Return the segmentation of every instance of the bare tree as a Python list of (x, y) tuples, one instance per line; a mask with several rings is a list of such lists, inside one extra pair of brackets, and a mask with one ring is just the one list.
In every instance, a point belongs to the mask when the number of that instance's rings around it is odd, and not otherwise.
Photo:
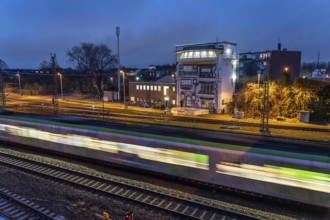
[(48, 69), (50, 67), (50, 63), (44, 60), (45, 61), (42, 61), (39, 65), (39, 69)]
[(8, 68), (8, 66), (4, 61), (0, 59), (0, 70), (2, 70)]
[(117, 61), (115, 57), (111, 54), (111, 50), (107, 46), (103, 44), (99, 45), (95, 45), (92, 43), (81, 43), (81, 46), (75, 46), (71, 49), (67, 51), (67, 56), (69, 57), (69, 61), (75, 64), (77, 70), (81, 72), (85, 72), (91, 75), (94, 82), (94, 86), (96, 87), (99, 94), (101, 97), (101, 91), (103, 91), (103, 74), (105, 70), (109, 69), (115, 65)]

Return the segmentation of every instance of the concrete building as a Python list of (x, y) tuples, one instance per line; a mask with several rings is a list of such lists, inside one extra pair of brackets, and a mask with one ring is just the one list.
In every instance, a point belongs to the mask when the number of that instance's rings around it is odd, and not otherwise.
[(176, 106), (176, 86), (173, 76), (168, 75), (158, 80), (153, 82), (129, 82), (129, 90), (130, 102), (135, 103), (138, 105), (144, 105), (144, 107), (167, 108), (165, 107), (171, 108)]
[(236, 50), (237, 44), (229, 42), (215, 42), (211, 43), (205, 43), (193, 44), (177, 45), (175, 50), (177, 63), (176, 74), (177, 92), (177, 107), (185, 107), (201, 109), (207, 109), (211, 112), (222, 113), (226, 113), (229, 111), (227, 104), (232, 101), (232, 99), (235, 89), (235, 84), (238, 61), (238, 54)]
[(300, 77), (301, 61), (301, 51), (290, 51), (281, 48), (281, 43), (279, 43), (277, 50), (273, 50), (257, 52), (253, 52), (241, 53), (239, 59), (239, 77), (250, 76), (257, 76), (257, 74), (263, 74), (268, 64), (269, 75), (270, 79), (279, 79), (283, 78), (292, 81), (296, 78)]

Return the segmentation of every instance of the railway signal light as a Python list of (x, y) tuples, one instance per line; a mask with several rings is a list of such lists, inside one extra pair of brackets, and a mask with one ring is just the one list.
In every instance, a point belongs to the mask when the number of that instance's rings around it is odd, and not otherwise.
[(134, 218), (133, 212), (128, 212), (130, 213), (126, 213), (124, 216), (124, 219), (127, 220), (133, 220)]

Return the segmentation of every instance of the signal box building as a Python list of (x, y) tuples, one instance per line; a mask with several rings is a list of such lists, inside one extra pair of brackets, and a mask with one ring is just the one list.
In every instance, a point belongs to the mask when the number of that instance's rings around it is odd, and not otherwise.
[(177, 101), (177, 107), (185, 107), (201, 109), (206, 109), (211, 112), (220, 113), (227, 113), (229, 110), (227, 106), (232, 100), (235, 89), (236, 74), (238, 63), (238, 54), (236, 50), (237, 44), (229, 42), (215, 42), (213, 43), (187, 44), (183, 45), (177, 45), (175, 50), (177, 63), (176, 71)]

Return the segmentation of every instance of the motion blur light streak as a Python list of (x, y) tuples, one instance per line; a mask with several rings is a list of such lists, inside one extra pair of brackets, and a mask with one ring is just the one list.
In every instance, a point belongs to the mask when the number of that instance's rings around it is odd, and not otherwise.
[(42, 140), (69, 145), (99, 150), (113, 153), (126, 152), (124, 153), (135, 154), (141, 158), (155, 161), (184, 166), (207, 170), (209, 169), (208, 160), (208, 156), (204, 155), (187, 152), (182, 151), (148, 147), (144, 146), (130, 144), (110, 141), (102, 140), (97, 139), (82, 135), (70, 134), (58, 134), (45, 131), (41, 131), (33, 128), (15, 126), (2, 124), (0, 126), (0, 130), (6, 133), (13, 135)]
[[(262, 181), (292, 186), (304, 188), (322, 192), (330, 193), (330, 174), (322, 173), (284, 167), (266, 165), (262, 166), (258, 166), (247, 164), (237, 164), (225, 162), (226, 163), (221, 162), (221, 163), (216, 165), (217, 167), (217, 172), (229, 175), (252, 179), (258, 179)], [(302, 175), (300, 174), (305, 173)]]
[(118, 164), (122, 166), (145, 170), (216, 185), (223, 186), (256, 193), (305, 203), (330, 208), (330, 189), (329, 174), (330, 162), (328, 152), (319, 152), (315, 155), (309, 152), (292, 152), (279, 149), (263, 149), (264, 142), (255, 142), (261, 147), (246, 147), (244, 143), (228, 144), (157, 135), (140, 132), (125, 131), (118, 129), (110, 129), (92, 126), (66, 124), (62, 123), (55, 123), (45, 120), (34, 122), (20, 118), (8, 116), (0, 117), (0, 140), (68, 154), (100, 161)]

